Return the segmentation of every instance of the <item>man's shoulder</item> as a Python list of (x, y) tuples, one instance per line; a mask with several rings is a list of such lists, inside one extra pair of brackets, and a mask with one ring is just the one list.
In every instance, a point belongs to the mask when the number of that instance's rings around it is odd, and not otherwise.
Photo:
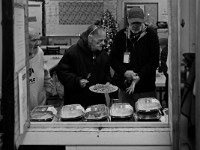
[(157, 34), (157, 28), (152, 26), (147, 26), (146, 30), (147, 32), (148, 33)]

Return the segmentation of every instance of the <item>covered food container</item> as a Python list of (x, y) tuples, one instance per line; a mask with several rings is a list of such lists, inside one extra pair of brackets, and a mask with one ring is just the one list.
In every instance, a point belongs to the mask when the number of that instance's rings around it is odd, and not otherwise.
[(110, 107), (110, 111), (111, 121), (128, 121), (132, 119), (133, 115), (133, 107), (128, 103), (115, 103)]
[(85, 115), (85, 119), (88, 121), (107, 121), (109, 116), (108, 111), (108, 109), (106, 105), (104, 104), (97, 104), (99, 105), (95, 105), (89, 106), (86, 110)]
[(144, 120), (142, 121), (159, 121), (159, 120), (161, 117), (161, 112), (159, 111), (155, 112), (146, 112), (148, 113), (141, 112), (137, 112), (136, 115), (137, 119), (136, 120), (140, 121)]
[(80, 104), (72, 104), (70, 105), (64, 105), (61, 109), (60, 113), (60, 117), (61, 121), (78, 121), (82, 120), (82, 119), (84, 115), (85, 110), (84, 109)]
[(53, 113), (55, 116), (57, 113), (57, 111), (53, 105), (39, 105), (41, 106), (36, 106), (32, 111), (31, 113), (34, 113), (39, 111), (46, 112), (44, 111), (49, 111)]
[(30, 118), (31, 121), (52, 121), (54, 116), (55, 114), (56, 116), (57, 112), (55, 108), (53, 107), (55, 106), (49, 105), (40, 105), (42, 106), (37, 106), (31, 111)]
[(160, 103), (159, 100), (158, 100), (155, 98), (142, 98), (138, 99), (138, 100), (135, 105), (136, 111), (137, 112), (148, 112), (157, 111), (161, 109), (162, 108)]
[(138, 99), (138, 100), (135, 105), (137, 118), (139, 120), (159, 120), (161, 116), (161, 111), (160, 111), (162, 107), (161, 106), (160, 101), (155, 98), (142, 98)]
[(54, 116), (52, 112), (50, 111), (36, 111), (38, 112), (31, 113), (31, 118), (30, 116), (31, 119), (30, 120), (34, 122), (52, 121)]

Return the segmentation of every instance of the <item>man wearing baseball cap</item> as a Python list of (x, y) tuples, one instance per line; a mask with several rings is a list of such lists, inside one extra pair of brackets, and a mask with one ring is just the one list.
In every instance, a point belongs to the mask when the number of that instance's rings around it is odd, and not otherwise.
[(128, 26), (118, 32), (116, 36), (111, 50), (110, 59), (111, 66), (115, 72), (113, 79), (113, 84), (119, 85), (119, 100), (122, 102), (126, 102), (130, 103), (135, 108), (135, 103), (139, 98), (150, 97), (156, 97), (156, 88), (155, 84), (156, 78), (156, 70), (159, 64), (159, 42), (157, 34), (153, 29), (145, 25), (144, 14), (143, 10), (139, 7), (132, 7), (127, 13), (127, 18)]

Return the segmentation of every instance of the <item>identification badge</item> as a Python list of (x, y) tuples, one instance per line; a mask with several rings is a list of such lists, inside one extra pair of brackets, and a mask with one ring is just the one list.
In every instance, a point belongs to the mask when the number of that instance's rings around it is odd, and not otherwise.
[(130, 63), (130, 52), (124, 52), (123, 63)]

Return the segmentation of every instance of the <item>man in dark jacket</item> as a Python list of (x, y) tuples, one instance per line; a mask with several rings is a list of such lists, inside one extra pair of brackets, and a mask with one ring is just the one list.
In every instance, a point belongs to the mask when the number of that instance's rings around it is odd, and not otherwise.
[(156, 97), (156, 88), (155, 84), (156, 78), (156, 70), (159, 64), (159, 42), (157, 34), (153, 29), (149, 27), (144, 24), (144, 14), (142, 9), (138, 7), (132, 7), (128, 12), (127, 17), (128, 23), (128, 27), (119, 31), (116, 36), (111, 50), (110, 59), (111, 66), (115, 72), (113, 79), (113, 83), (119, 86), (120, 90), (119, 95), (119, 99), (123, 102), (128, 102), (134, 107), (135, 102), (138, 98), (149, 97)]
[(103, 27), (98, 26), (94, 25), (90, 25), (85, 32), (83, 32), (78, 41), (77, 44), (73, 45), (67, 50), (56, 68), (56, 72), (59, 80), (64, 86), (64, 105), (71, 104), (80, 104), (85, 108), (91, 105), (100, 104), (106, 104), (105, 98), (104, 94), (93, 93), (89, 89), (90, 86), (98, 83), (101, 84), (105, 84), (106, 82), (110, 82), (111, 78), (110, 73), (110, 68), (108, 60), (108, 54), (102, 48), (104, 44), (104, 40), (106, 39), (106, 32)]

